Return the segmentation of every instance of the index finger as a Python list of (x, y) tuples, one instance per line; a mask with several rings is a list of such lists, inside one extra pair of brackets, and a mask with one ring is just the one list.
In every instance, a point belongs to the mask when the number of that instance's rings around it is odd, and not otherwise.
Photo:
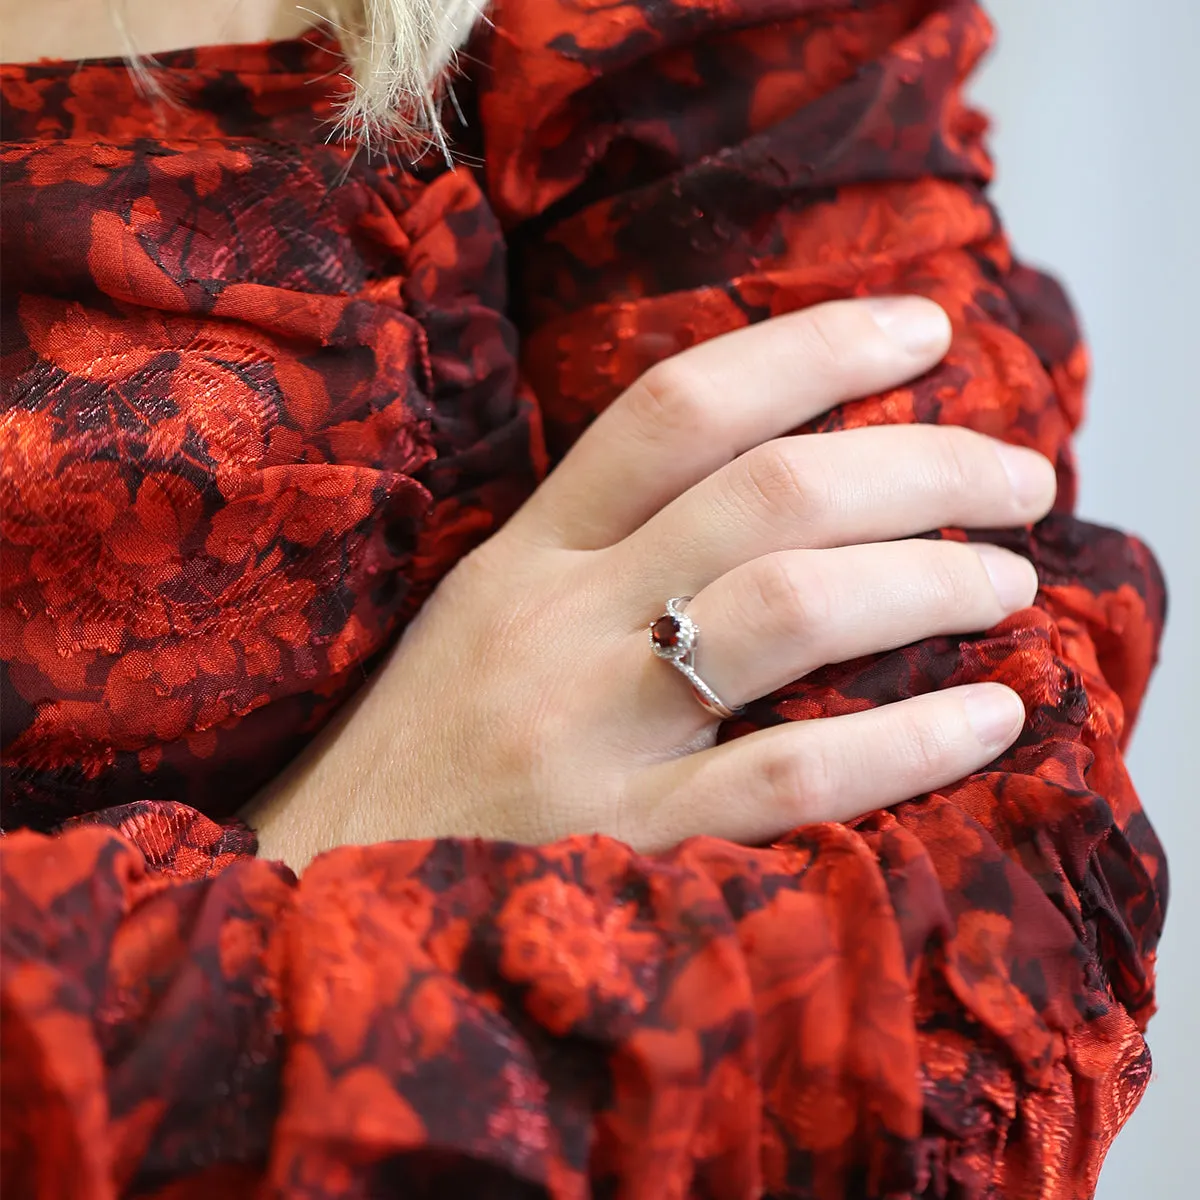
[(931, 368), (944, 354), (950, 342), (950, 320), (937, 304), (920, 296), (834, 301), (743, 328), (686, 350), (649, 370), (597, 418), (509, 524), (530, 539), (570, 548), (595, 549), (620, 541), (684, 491), (748, 449), (794, 429), (837, 404), (898, 386)]

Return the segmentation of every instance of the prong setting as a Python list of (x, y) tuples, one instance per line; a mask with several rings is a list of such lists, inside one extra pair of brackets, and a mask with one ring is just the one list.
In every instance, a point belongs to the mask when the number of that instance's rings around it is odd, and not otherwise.
[(729, 708), (695, 670), (694, 655), (699, 633), (698, 625), (684, 612), (684, 607), (693, 597), (684, 596), (670, 599), (666, 606), (666, 612), (650, 623), (648, 629), (651, 649), (655, 656), (670, 663), (687, 679), (697, 700), (704, 709), (723, 720), (738, 716), (742, 710)]

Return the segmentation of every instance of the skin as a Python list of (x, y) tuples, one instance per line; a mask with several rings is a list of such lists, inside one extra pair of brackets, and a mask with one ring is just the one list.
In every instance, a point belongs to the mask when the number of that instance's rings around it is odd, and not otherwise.
[[(807, 822), (845, 820), (946, 785), (986, 765), (1016, 739), (1025, 717), (1019, 696), (997, 683), (959, 687), (857, 714), (768, 728), (717, 746), (718, 722), (697, 703), (682, 676), (650, 654), (646, 629), (672, 595), (694, 595), (688, 611), (702, 631), (696, 665), (726, 703), (740, 705), (824, 665), (929, 637), (982, 630), (1032, 602), (1038, 584), (1031, 564), (1000, 548), (913, 539), (937, 527), (993, 528), (1035, 522), (1053, 505), (1055, 472), (1042, 456), (953, 427), (889, 427), (793, 437), (785, 433), (839, 403), (903, 384), (937, 364), (949, 345), (950, 321), (932, 301), (910, 298), (834, 302), (732, 333), (677, 355), (650, 371), (607, 409), (513, 519), (445, 578), (374, 677), (300, 759), (246, 809), (264, 854), (301, 869), (315, 854), (341, 844), (429, 836), (478, 836), (536, 843), (575, 833), (602, 832), (654, 852), (697, 833), (759, 843)], [(276, 0), (226, 0), (206, 6), (127, 0), (127, 26), (139, 51), (295, 35), (308, 18)], [(0, 0), (6, 61), (121, 54), (129, 47), (96, 0)]]
[(201, 3), (165, 3), (161, 0), (39, 0), (0, 0), (0, 61), (27, 63), (42, 58), (64, 59), (123, 56), (133, 47), (141, 55), (208, 44), (245, 43), (294, 37), (314, 22), (310, 13), (280, 0), (205, 0)]
[(1033, 522), (1050, 510), (1056, 485), (1046, 459), (959, 428), (891, 427), (802, 436), (780, 435), (837, 403), (903, 383), (937, 363), (949, 344), (949, 321), (929, 300), (901, 298), (827, 304), (714, 339), (654, 368), (606, 410), (510, 523), (456, 567), (438, 588), (370, 684), (299, 761), (250, 806), (265, 852), (300, 867), (325, 847), (395, 838), (475, 835), (534, 844), (586, 831), (610, 834), (648, 852), (699, 833), (758, 843), (806, 822), (844, 820), (948, 784), (987, 764), (1016, 738), (1025, 718), (1021, 700), (1001, 684), (964, 686), (858, 714), (771, 728), (716, 746), (717, 721), (696, 702), (682, 677), (649, 653), (646, 628), (670, 595), (694, 594), (688, 610), (703, 631), (697, 665), (727, 703), (741, 704), (822, 665), (932, 636), (983, 630), (1033, 601), (1037, 580), (1029, 562), (997, 547), (911, 539), (938, 526), (993, 527)]

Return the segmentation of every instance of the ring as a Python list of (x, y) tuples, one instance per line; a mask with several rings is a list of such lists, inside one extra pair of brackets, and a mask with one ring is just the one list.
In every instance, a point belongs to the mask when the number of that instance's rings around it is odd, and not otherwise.
[(738, 716), (744, 709), (731, 709), (700, 676), (695, 668), (695, 653), (699, 635), (699, 627), (684, 611), (684, 607), (693, 597), (685, 596), (669, 599), (665, 612), (649, 624), (650, 644), (653, 653), (676, 668), (689, 682), (697, 700), (705, 710), (723, 720)]

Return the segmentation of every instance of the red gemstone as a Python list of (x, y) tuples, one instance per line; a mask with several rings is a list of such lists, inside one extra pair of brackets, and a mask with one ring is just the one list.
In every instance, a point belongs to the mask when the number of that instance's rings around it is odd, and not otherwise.
[(677, 618), (669, 614), (665, 614), (653, 623), (651, 630), (654, 643), (661, 648), (668, 649), (675, 647), (679, 643), (680, 624)]

